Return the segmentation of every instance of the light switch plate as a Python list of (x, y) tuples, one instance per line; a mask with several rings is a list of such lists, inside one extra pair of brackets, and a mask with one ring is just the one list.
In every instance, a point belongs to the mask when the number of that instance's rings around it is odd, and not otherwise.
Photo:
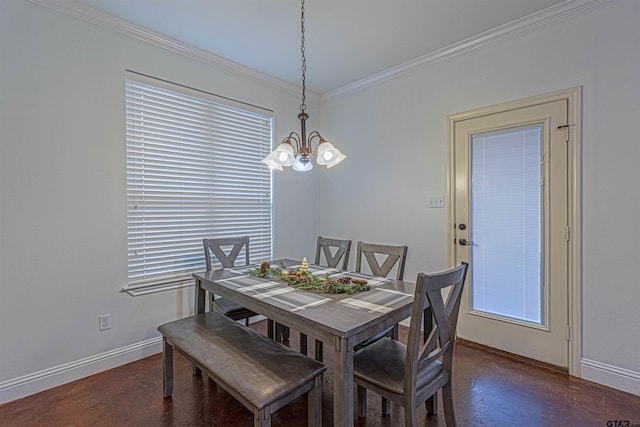
[(435, 195), (437, 196), (428, 196), (428, 207), (431, 208), (441, 208), (445, 207), (445, 200), (444, 196), (440, 195)]

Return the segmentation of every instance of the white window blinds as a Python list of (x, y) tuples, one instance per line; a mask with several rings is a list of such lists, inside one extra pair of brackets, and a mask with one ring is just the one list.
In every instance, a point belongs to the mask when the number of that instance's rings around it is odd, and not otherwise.
[(271, 173), (260, 161), (270, 152), (272, 143), (272, 118), (270, 112), (183, 87), (127, 73), (126, 89), (127, 193), (128, 215), (128, 285), (125, 290), (142, 293), (192, 284), (191, 273), (205, 269), (202, 238), (249, 236), (251, 260), (270, 260), (272, 252), (272, 226)]
[(473, 270), (472, 303), (474, 310), (537, 324), (542, 324), (543, 281), (543, 230), (544, 212), (542, 179), (543, 173), (544, 124), (528, 125), (472, 135), (471, 147), (472, 165), (472, 241), (477, 244), (472, 247), (472, 266)]

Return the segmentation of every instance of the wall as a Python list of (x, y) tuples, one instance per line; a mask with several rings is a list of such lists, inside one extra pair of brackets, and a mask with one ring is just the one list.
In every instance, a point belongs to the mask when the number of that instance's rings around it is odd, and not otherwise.
[[(412, 72), (355, 94), (324, 100), (318, 115), (318, 104), (308, 102), (311, 116), (323, 119), (315, 125), (349, 157), (344, 163), (329, 170), (314, 169), (310, 174), (280, 173), (275, 175), (275, 256), (313, 256), (316, 232), (330, 236), (409, 245), (406, 276), (447, 268), (447, 209), (427, 209), (426, 196), (447, 193), (447, 115), (467, 110), (575, 86), (583, 86), (583, 209), (582, 376), (640, 394), (640, 294), (633, 268), (640, 263), (637, 247), (640, 229), (634, 225), (640, 211), (635, 169), (640, 156), (634, 125), (640, 112), (640, 27), (640, 4), (634, 0), (618, 0), (582, 14)], [(193, 290), (171, 291), (134, 298), (119, 291), (126, 282), (126, 230), (124, 108), (124, 69), (132, 69), (275, 110), (276, 140), (298, 127), (296, 116), (300, 98), (273, 87), (82, 22), (22, 0), (0, 0), (0, 343), (0, 403), (159, 351), (156, 326), (192, 311)], [(99, 333), (97, 316), (102, 313), (112, 313), (112, 330)]]
[(321, 100), (323, 127), (331, 131), (333, 139), (348, 157), (344, 164), (322, 174), (320, 193), (320, 234), (376, 242), (403, 243), (409, 246), (406, 277), (414, 277), (420, 271), (437, 271), (449, 267), (446, 209), (427, 209), (427, 195), (447, 195), (447, 115), (576, 86), (583, 86), (583, 193), (582, 374), (585, 378), (640, 394), (640, 289), (637, 282), (639, 228), (635, 225), (640, 213), (640, 201), (636, 175), (640, 154), (636, 126), (640, 111), (640, 3), (635, 0), (618, 0), (586, 12), (422, 68), (356, 93)]
[[(53, 11), (24, 0), (2, 0), (0, 8), (0, 403), (160, 351), (157, 325), (193, 312), (193, 288), (134, 297), (120, 291), (127, 281), (124, 81), (126, 68), (275, 110), (275, 140), (298, 128), (299, 97), (259, 81), (243, 77)], [(275, 175), (275, 256), (290, 256), (314, 252), (317, 222), (316, 171), (303, 176), (290, 171)], [(98, 332), (98, 314), (112, 313), (112, 330)], [(310, 115), (317, 115), (318, 103), (308, 100)]]

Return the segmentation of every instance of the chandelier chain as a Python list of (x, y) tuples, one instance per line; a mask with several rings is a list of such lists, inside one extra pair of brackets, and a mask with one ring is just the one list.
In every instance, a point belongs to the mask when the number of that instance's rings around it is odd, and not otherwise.
[(305, 104), (306, 96), (306, 81), (306, 68), (305, 45), (305, 19), (304, 12), (305, 14), (304, 0), (302, 0), (301, 11), (301, 42), (302, 74), (302, 102), (300, 106), (300, 110), (304, 113), (306, 109), (306, 102)]

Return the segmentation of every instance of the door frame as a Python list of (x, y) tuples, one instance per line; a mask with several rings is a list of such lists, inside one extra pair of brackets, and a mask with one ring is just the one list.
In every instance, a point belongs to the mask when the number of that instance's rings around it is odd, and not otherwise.
[(455, 128), (456, 122), (498, 113), (560, 100), (567, 100), (568, 110), (568, 121), (566, 130), (568, 137), (568, 218), (570, 230), (570, 239), (568, 243), (568, 320), (569, 324), (568, 339), (568, 371), (571, 376), (581, 377), (580, 362), (581, 357), (582, 327), (581, 299), (582, 291), (582, 225), (581, 221), (582, 205), (582, 179), (581, 156), (582, 152), (581, 125), (582, 87), (578, 86), (541, 95), (480, 108), (448, 116), (448, 141), (449, 171), (447, 175), (447, 191), (450, 202), (448, 206), (448, 217), (449, 265), (453, 267), (456, 259), (455, 214), (453, 207), (455, 198), (455, 163), (454, 148)]

